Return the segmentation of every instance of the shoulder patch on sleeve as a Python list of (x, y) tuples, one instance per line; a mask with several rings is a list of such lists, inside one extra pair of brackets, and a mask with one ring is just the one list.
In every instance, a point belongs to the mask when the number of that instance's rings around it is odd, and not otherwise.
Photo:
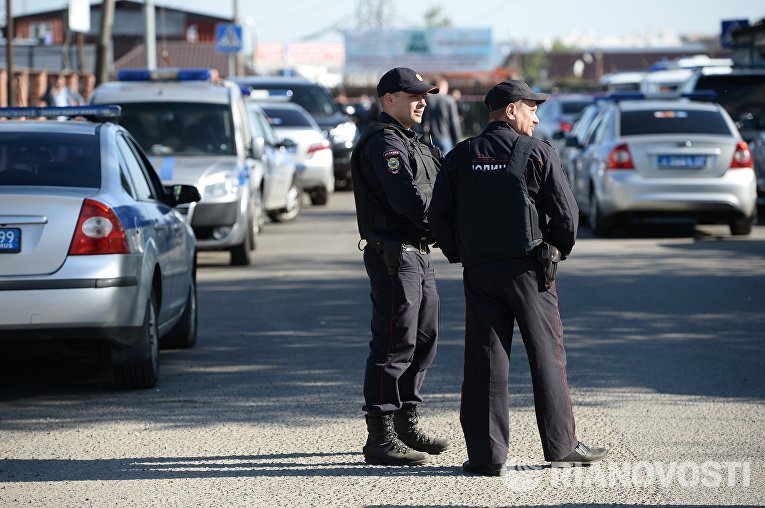
[(385, 158), (387, 170), (392, 174), (396, 174), (400, 171), (401, 165), (400, 158), (400, 154), (398, 150), (387, 150), (383, 155), (384, 160)]

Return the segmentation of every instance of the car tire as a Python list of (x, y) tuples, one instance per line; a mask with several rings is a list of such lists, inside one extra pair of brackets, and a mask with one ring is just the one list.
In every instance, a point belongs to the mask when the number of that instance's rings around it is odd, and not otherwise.
[(309, 194), (312, 205), (316, 206), (320, 206), (327, 205), (329, 193), (326, 188), (317, 188), (312, 190)]
[(250, 249), (252, 232), (253, 229), (251, 224), (251, 220), (248, 220), (248, 223), (245, 229), (245, 237), (241, 243), (235, 246), (230, 249), (230, 266), (246, 266), (250, 265), (251, 261)]
[(251, 227), (250, 250), (255, 250), (257, 247), (257, 239), (262, 231), (265, 220), (262, 199), (262, 193), (260, 189), (257, 189), (253, 201), (253, 216), (251, 221), (252, 225)]
[(147, 305), (143, 324), (141, 328), (141, 341), (133, 347), (140, 348), (143, 358), (136, 362), (114, 365), (115, 382), (119, 387), (129, 389), (146, 389), (155, 387), (159, 378), (159, 340), (158, 317), (156, 295), (152, 289)]
[(197, 300), (196, 277), (195, 274), (192, 278), (183, 312), (180, 319), (166, 336), (162, 337), (161, 344), (163, 347), (177, 349), (188, 349), (195, 346), (197, 338), (198, 312)]
[(611, 235), (612, 231), (612, 224), (610, 220), (603, 215), (594, 192), (592, 192), (590, 196), (589, 207), (588, 222), (592, 231), (594, 236), (603, 237), (607, 237)]
[(300, 184), (297, 180), (293, 180), (287, 195), (287, 202), (285, 208), (281, 210), (269, 212), (269, 216), (273, 222), (288, 222), (296, 219), (302, 210), (302, 188)]
[(752, 231), (753, 225), (756, 219), (751, 217), (744, 217), (733, 221), (729, 223), (729, 227), (732, 235), (737, 236), (743, 236), (750, 235)]

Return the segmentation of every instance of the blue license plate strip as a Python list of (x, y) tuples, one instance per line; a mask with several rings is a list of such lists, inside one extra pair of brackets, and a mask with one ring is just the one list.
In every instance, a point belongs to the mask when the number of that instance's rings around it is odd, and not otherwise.
[(658, 167), (664, 169), (700, 169), (706, 167), (707, 157), (704, 155), (691, 156), (687, 155), (658, 155)]
[(21, 228), (0, 228), (0, 254), (5, 253), (18, 253), (21, 249)]

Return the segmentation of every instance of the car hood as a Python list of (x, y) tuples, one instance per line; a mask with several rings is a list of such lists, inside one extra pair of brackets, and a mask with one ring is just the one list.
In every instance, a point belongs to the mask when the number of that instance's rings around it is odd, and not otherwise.
[(231, 171), (238, 174), (240, 179), (246, 177), (246, 173), (236, 156), (220, 156), (210, 157), (188, 156), (152, 156), (151, 161), (163, 184), (184, 184), (193, 185), (202, 188), (201, 181), (209, 174), (222, 171)]

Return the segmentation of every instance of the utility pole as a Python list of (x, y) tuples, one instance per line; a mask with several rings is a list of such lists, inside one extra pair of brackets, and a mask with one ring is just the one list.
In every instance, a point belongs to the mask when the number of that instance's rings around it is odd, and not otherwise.
[(145, 16), (145, 27), (146, 31), (145, 36), (146, 66), (148, 70), (155, 70), (157, 66), (156, 57), (156, 34), (155, 13), (154, 0), (145, 0), (144, 4)]
[[(242, 60), (241, 51), (232, 55), (234, 62), (233, 70), (234, 74), (238, 76), (243, 74), (242, 69)], [(239, 0), (233, 0), (233, 23), (237, 25), (241, 26), (240, 19), (239, 4)]]
[(112, 29), (114, 18), (115, 0), (103, 0), (100, 34), (97, 46), (96, 79), (96, 85), (103, 83), (108, 81), (108, 63), (109, 55), (112, 43)]
[(14, 20), (12, 10), (12, 0), (6, 0), (6, 50), (7, 72), (7, 91), (8, 107), (12, 107), (15, 103), (14, 96), (14, 81), (13, 70), (14, 66), (13, 59), (13, 40), (15, 32), (14, 25)]

